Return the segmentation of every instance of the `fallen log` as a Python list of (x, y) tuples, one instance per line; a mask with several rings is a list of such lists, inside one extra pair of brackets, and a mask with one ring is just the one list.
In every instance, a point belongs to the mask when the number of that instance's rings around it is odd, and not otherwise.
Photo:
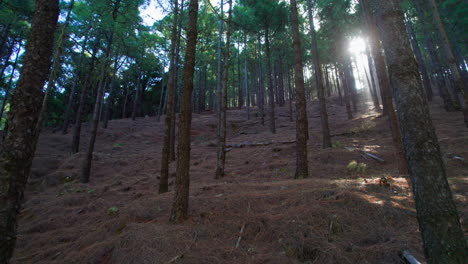
[(409, 251), (405, 250), (402, 252), (402, 256), (405, 261), (410, 264), (420, 264), (422, 263), (418, 261), (414, 256), (409, 253)]
[(273, 144), (291, 144), (297, 142), (294, 140), (290, 141), (278, 141), (260, 142), (246, 142), (235, 144), (227, 144), (226, 147), (229, 148), (235, 148), (250, 147), (261, 146), (265, 146)]

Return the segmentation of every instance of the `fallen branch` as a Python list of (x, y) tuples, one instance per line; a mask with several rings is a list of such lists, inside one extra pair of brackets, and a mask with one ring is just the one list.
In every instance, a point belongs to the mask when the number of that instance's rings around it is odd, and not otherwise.
[(226, 147), (229, 148), (238, 148), (247, 147), (264, 146), (274, 144), (289, 144), (297, 142), (294, 140), (290, 141), (278, 141), (260, 142), (245, 142), (237, 144), (227, 144)]
[(198, 232), (196, 230), (194, 233), (194, 236), (191, 243), (182, 254), (178, 255), (174, 257), (165, 264), (168, 264), (173, 263), (180, 259), (182, 259), (190, 250), (197, 240), (198, 236)]
[(373, 154), (366, 152), (364, 152), (364, 154), (380, 162), (384, 162), (386, 161), (381, 158)]
[(412, 255), (406, 250), (405, 249), (402, 253), (402, 256), (406, 262), (407, 261), (410, 264), (421, 264), (421, 262), (420, 262)]
[(238, 248), (240, 244), (242, 237), (245, 227), (245, 224), (243, 224), (241, 228), (237, 242), (235, 248)]

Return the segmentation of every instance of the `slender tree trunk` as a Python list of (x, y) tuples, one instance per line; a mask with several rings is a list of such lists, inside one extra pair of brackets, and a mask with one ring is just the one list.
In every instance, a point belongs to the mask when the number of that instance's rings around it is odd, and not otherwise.
[(242, 88), (241, 69), (241, 63), (240, 48), (240, 42), (238, 45), (238, 66), (237, 72), (238, 74), (238, 108), (241, 109), (244, 103), (244, 98)]
[(416, 36), (414, 32), (412, 27), (411, 22), (406, 20), (405, 23), (406, 28), (410, 38), (412, 47), (418, 63), (419, 72), (420, 72), (425, 89), (428, 101), (432, 101), (433, 94), (431, 84), (428, 76), (426, 67), (423, 58), (422, 54), (417, 41)]
[(299, 29), (299, 24), (296, 0), (291, 0), (292, 25), (293, 35), (294, 57), (295, 80), (296, 88), (296, 109), (297, 113), (296, 130), (296, 165), (295, 178), (298, 179), (308, 178), (308, 163), (307, 152), (308, 130), (307, 108), (305, 96), (305, 87), (303, 73), (302, 50)]
[(250, 98), (248, 81), (247, 56), (248, 58), (247, 45), (247, 37), (245, 33), (244, 35), (244, 54), (245, 52), (244, 59), (244, 78), (245, 94), (246, 106), (247, 120), (250, 120)]
[(232, 0), (228, 0), (229, 7), (229, 11), (227, 27), (226, 40), (226, 47), (224, 54), (223, 76), (222, 83), (222, 87), (220, 91), (219, 98), (222, 98), (217, 102), (219, 103), (218, 122), (218, 131), (219, 131), (217, 143), (218, 148), (217, 153), (217, 165), (215, 175), (215, 179), (223, 178), (225, 174), (226, 144), (226, 120), (227, 98), (228, 85), (229, 73), (229, 69), (230, 49), (227, 47), (230, 47), (232, 28), (231, 22), (232, 18)]
[(264, 119), (265, 115), (264, 110), (264, 81), (262, 61), (261, 50), (261, 37), (259, 33), (257, 37), (258, 49), (258, 59), (257, 57), (258, 64), (259, 78), (259, 82), (258, 97), (259, 95), (258, 103), (261, 119), (261, 124), (264, 125)]
[(444, 84), (443, 75), (441, 70), (442, 66), (435, 46), (432, 39), (428, 25), (425, 20), (425, 14), (424, 10), (421, 5), (421, 0), (414, 0), (415, 7), (418, 14), (419, 19), (421, 22), (421, 29), (426, 42), (427, 47), (431, 60), (433, 69), (436, 76), (437, 84), (439, 92), (439, 96), (443, 98), (444, 106), (445, 110), (450, 112), (455, 111), (454, 104), (449, 92), (448, 92), (447, 88)]
[(222, 82), (222, 60), (223, 62), (222, 55), (222, 45), (223, 25), (223, 6), (224, 8), (223, 0), (220, 0), (220, 18), (218, 22), (219, 23), (218, 36), (218, 48), (217, 53), (218, 51), (217, 60), (217, 64), (216, 95), (217, 100), (216, 107), (216, 112), (220, 111), (219, 103), (220, 99), (219, 99)]
[(135, 89), (135, 94), (133, 102), (132, 117), (132, 119), (134, 122), (138, 114), (138, 104), (140, 93), (141, 75), (141, 71), (139, 70), (136, 84)]
[(408, 38), (405, 32), (403, 13), (400, 6), (400, 0), (389, 0), (387, 1), (380, 1), (378, 11), (382, 40), (384, 47), (390, 76), (394, 85), (394, 90), (405, 148), (405, 155), (409, 165), (409, 171), (416, 203), (417, 215), (423, 242), (427, 262), (431, 264), (450, 263), (465, 263), (468, 258), (468, 249), (459, 220), (458, 214), (447, 179), (445, 166), (430, 115), (427, 101), (422, 88), (422, 84), (418, 74), (418, 68), (412, 52)]
[(185, 61), (183, 77), (183, 90), (181, 107), (178, 155), (174, 201), (172, 207), (170, 221), (173, 222), (181, 222), (188, 218), (189, 192), (190, 178), (189, 174), (190, 164), (190, 139), (191, 119), (192, 115), (191, 110), (191, 101), (193, 86), (193, 79), (195, 63), (195, 57), (198, 31), (197, 33), (198, 0), (190, 0), (188, 29), (187, 36), (187, 41)]
[(85, 50), (89, 36), (87, 35), (83, 43), (83, 47), (81, 52), (80, 57), (77, 68), (77, 70), (74, 76), (72, 87), (70, 91), (70, 93), (64, 118), (64, 122), (62, 126), (62, 134), (67, 134), (69, 125), (72, 108), (74, 101), (76, 90), (76, 88), (79, 82), (81, 75), (82, 66), (85, 55)]
[(265, 44), (266, 48), (267, 66), (268, 91), (269, 99), (269, 110), (270, 126), (270, 130), (272, 133), (276, 133), (275, 116), (275, 110), (274, 91), (273, 80), (272, 76), (271, 63), (271, 53), (270, 49), (269, 32), (269, 27), (265, 28)]
[(127, 107), (129, 92), (129, 86), (130, 86), (128, 82), (126, 85), (126, 89), (124, 90), (126, 90), (124, 102), (123, 104), (122, 119), (125, 119), (127, 116)]
[(428, 2), (432, 11), (433, 19), (440, 37), (441, 39), (441, 47), (443, 51), (452, 75), (453, 77), (456, 93), (455, 95), (464, 92), (464, 101), (463, 112), (465, 125), (468, 129), (468, 84), (465, 83), (463, 79), (463, 74), (460, 68), (457, 64), (457, 60), (453, 54), (451, 44), (443, 25), (436, 2), (433, 0), (428, 0)]
[(371, 13), (371, 9), (369, 4), (369, 0), (360, 0), (365, 12), (370, 34), (370, 42), (369, 44), (374, 61), (376, 66), (377, 76), (379, 80), (379, 85), (382, 95), (382, 101), (385, 101), (385, 108), (387, 112), (389, 120), (389, 124), (392, 136), (393, 144), (395, 148), (395, 154), (398, 163), (399, 173), (403, 175), (408, 175), (408, 164), (404, 156), (404, 149), (401, 132), (400, 133), (399, 124), (393, 103), (392, 89), (384, 59), (382, 52), (383, 49), (379, 40), (379, 33), (373, 17)]
[(350, 57), (346, 55), (344, 57), (344, 70), (347, 84), (348, 96), (348, 100), (350, 100), (352, 104), (352, 108), (354, 113), (358, 112), (357, 111), (357, 107), (356, 88), (356, 81), (354, 75)]
[(340, 78), (339, 74), (340, 70), (339, 69), (338, 64), (335, 64), (335, 80), (338, 92), (340, 102), (340, 106), (343, 106), (343, 102), (342, 93), (340, 85)]
[(175, 84), (175, 67), (178, 67), (175, 65), (176, 51), (176, 45), (178, 33), (178, 24), (179, 14), (178, 1), (174, 0), (173, 5), (174, 3), (174, 20), (172, 25), (171, 42), (170, 60), (169, 77), (167, 87), (167, 108), (165, 120), (165, 129), (162, 153), (161, 167), (159, 187), (159, 193), (164, 193), (168, 191), (169, 162), (170, 156), (170, 139), (172, 131), (172, 120), (174, 117), (174, 108)]
[(112, 78), (110, 86), (109, 94), (107, 102), (105, 107), (104, 116), (103, 128), (105, 128), (105, 130), (108, 126), (108, 121), (109, 121), (111, 116), (110, 115), (112, 110), (113, 100), (114, 92), (113, 94), (114, 89), (117, 70), (117, 58), (114, 64), (114, 71), (115, 69), (114, 75), (110, 78)]
[[(105, 89), (106, 83), (106, 76), (108, 69), (113, 38), (115, 21), (114, 19), (110, 34), (108, 38), (108, 44), (105, 53), (104, 62), (101, 70), (101, 74), (98, 87), (91, 125), (90, 139), (87, 151), (81, 169), (81, 175), (80, 179), (81, 183), (88, 183), (89, 181), (94, 150), (96, 138), (97, 136), (98, 126), (100, 118), (101, 106), (103, 98), (103, 94)], [(114, 7), (113, 13), (115, 14), (119, 8), (119, 2), (117, 2)]]
[(19, 81), (11, 100), (11, 109), (9, 113), (9, 125), (0, 160), (0, 263), (8, 263), (14, 251), (17, 234), (17, 218), (21, 208), (21, 203), (28, 179), (37, 143), (37, 125), (41, 111), (42, 103), (44, 94), (42, 89), (47, 78), (51, 62), (54, 33), (59, 13), (59, 0), (36, 0), (36, 7), (26, 48), (24, 61)]
[(380, 104), (377, 90), (376, 83), (373, 73), (374, 66), (372, 60), (370, 49), (368, 46), (366, 49), (366, 54), (368, 65), (369, 73), (371, 82), (372, 96), (374, 106), (377, 112), (381, 112), (382, 110), (380, 106)]
[(330, 131), (328, 121), (328, 115), (326, 107), (325, 90), (324, 92), (323, 78), (318, 49), (315, 29), (313, 21), (312, 6), (312, 0), (307, 0), (307, 8), (309, 19), (310, 30), (311, 40), (312, 47), (311, 47), (315, 68), (315, 72), (317, 91), (317, 95), (319, 100), (321, 121), (322, 135), (322, 148), (329, 148), (332, 146), (331, 142)]
[(344, 97), (346, 109), (348, 120), (354, 119), (353, 118), (353, 116), (351, 108), (350, 97), (350, 85), (348, 79), (349, 77), (347, 73), (348, 71), (345, 69), (343, 69), (347, 67), (343, 66), (342, 66), (340, 70), (341, 79), (343, 80)]
[(96, 54), (98, 50), (100, 41), (100, 34), (96, 40), (93, 50), (91, 60), (89, 64), (90, 66), (85, 78), (85, 81), (82, 87), (81, 92), (79, 104), (76, 114), (75, 123), (73, 130), (71, 149), (71, 153), (74, 154), (79, 152), (80, 141), (82, 120), (82, 114), (84, 106), (86, 102), (87, 95), (87, 91), (89, 84), (91, 81), (91, 74), (94, 70), (94, 63), (96, 59)]
[(292, 123), (293, 119), (293, 109), (292, 105), (293, 99), (293, 92), (291, 82), (290, 70), (291, 66), (289, 65), (288, 64), (287, 70), (287, 74), (288, 90), (289, 108), (289, 118)]

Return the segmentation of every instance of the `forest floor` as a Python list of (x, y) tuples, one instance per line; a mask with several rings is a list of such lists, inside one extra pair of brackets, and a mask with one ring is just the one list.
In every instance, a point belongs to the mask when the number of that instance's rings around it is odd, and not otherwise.
[[(216, 155), (216, 119), (213, 113), (194, 114), (192, 132), (191, 180), (189, 220), (180, 225), (168, 224), (173, 196), (174, 173), (170, 180), (171, 191), (162, 195), (157, 194), (164, 122), (158, 122), (152, 117), (109, 121), (109, 129), (100, 129), (95, 152), (90, 184), (77, 183), (82, 154), (69, 155), (71, 136), (45, 131), (41, 137), (19, 222), (19, 234), (13, 263), (239, 263), (402, 263), (399, 254), (406, 249), (420, 260), (424, 260), (412, 194), (406, 178), (399, 176), (394, 158), (390, 134), (386, 118), (361, 105), (353, 120), (347, 120), (345, 110), (335, 99), (329, 99), (328, 108), (334, 148), (321, 149), (320, 123), (317, 102), (308, 103), (310, 136), (308, 148), (310, 179), (294, 180), (295, 162), (295, 143), (278, 143), (262, 146), (248, 146), (233, 149), (227, 153), (227, 176), (219, 180), (214, 179)], [(461, 113), (446, 113), (438, 101), (430, 106), (446, 163), (450, 182), (465, 231), (468, 231), (468, 131), (463, 125)], [(228, 110), (228, 144), (293, 141), (295, 137), (295, 123), (289, 120), (288, 106), (277, 107), (277, 134), (270, 134), (267, 119), (263, 127), (254, 112), (251, 121), (246, 120), (245, 108)], [(379, 181), (382, 176), (393, 176), (390, 187), (380, 186)], [(89, 124), (84, 124), (82, 150), (87, 146)], [(362, 150), (386, 160), (382, 163), (364, 155)], [(347, 168), (352, 161), (359, 162), (358, 169)], [(173, 161), (171, 171), (176, 169)]]

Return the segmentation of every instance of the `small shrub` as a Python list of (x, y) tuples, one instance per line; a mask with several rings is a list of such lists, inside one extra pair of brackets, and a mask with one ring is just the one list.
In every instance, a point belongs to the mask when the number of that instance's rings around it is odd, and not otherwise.
[(108, 215), (111, 215), (109, 216), (117, 214), (119, 211), (118, 207), (113, 206), (115, 207), (110, 207), (107, 211)]
[(347, 165), (347, 169), (350, 173), (355, 174), (363, 174), (366, 172), (367, 166), (365, 163), (358, 163), (357, 161), (353, 160)]

